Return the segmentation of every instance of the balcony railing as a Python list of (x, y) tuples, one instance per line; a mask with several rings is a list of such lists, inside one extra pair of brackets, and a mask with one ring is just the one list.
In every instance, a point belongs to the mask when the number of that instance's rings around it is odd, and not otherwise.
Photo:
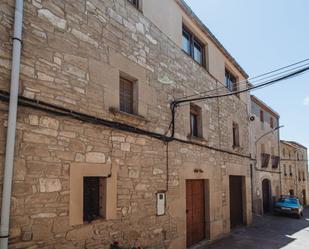
[(278, 156), (273, 156), (271, 157), (272, 161), (272, 168), (274, 169), (278, 169), (280, 160), (280, 157)]
[(270, 158), (270, 154), (265, 153), (261, 153), (261, 167), (263, 168), (267, 168), (269, 164)]

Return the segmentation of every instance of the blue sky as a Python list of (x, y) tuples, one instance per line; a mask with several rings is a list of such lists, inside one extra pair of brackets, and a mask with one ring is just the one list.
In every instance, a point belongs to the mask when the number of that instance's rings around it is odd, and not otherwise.
[[(199, 17), (214, 34), (251, 77), (255, 76), (298, 61), (309, 58), (309, 0), (303, 0), (203, 0), (185, 0), (188, 4)], [(298, 141), (309, 148), (309, 72), (299, 77), (286, 81), (281, 82), (276, 85), (260, 90), (253, 92), (253, 94), (260, 98), (281, 115), (281, 124), (286, 125), (281, 131), (281, 139)]]

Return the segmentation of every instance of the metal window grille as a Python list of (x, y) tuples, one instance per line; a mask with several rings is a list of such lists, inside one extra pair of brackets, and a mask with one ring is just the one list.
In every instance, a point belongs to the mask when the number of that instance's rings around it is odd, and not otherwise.
[(134, 113), (133, 108), (133, 84), (135, 84), (131, 81), (121, 77), (120, 80), (120, 111), (121, 111), (132, 114)]

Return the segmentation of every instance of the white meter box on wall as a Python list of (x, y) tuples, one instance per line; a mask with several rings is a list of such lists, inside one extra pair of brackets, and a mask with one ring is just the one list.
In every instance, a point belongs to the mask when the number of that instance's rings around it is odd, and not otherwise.
[(162, 191), (156, 194), (157, 200), (157, 215), (160, 216), (165, 215), (166, 198), (166, 193)]

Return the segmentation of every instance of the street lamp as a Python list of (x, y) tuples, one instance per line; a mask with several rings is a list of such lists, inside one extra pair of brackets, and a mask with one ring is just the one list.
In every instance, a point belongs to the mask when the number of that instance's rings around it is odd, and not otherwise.
[(256, 151), (255, 156), (256, 154), (255, 158), (257, 159), (257, 143), (264, 137), (270, 134), (275, 132), (275, 131), (280, 129), (284, 127), (283, 125), (281, 126), (279, 126), (264, 134), (255, 141), (255, 147)]

